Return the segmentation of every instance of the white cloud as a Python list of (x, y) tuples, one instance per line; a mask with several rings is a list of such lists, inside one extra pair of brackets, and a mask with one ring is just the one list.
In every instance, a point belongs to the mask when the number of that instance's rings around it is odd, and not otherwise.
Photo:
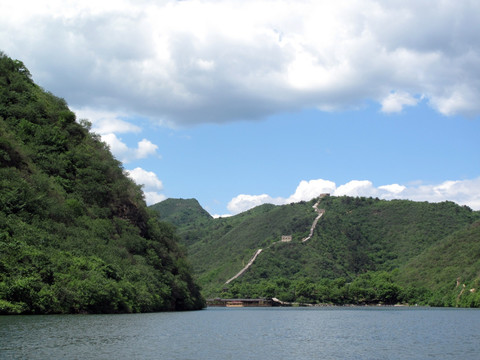
[(216, 219), (217, 218), (222, 218), (234, 216), (231, 214), (222, 214), (224, 215), (217, 214), (213, 214), (212, 217)]
[(129, 153), (129, 149), (127, 145), (120, 140), (115, 134), (111, 133), (109, 134), (105, 134), (101, 136), (102, 140), (103, 141), (107, 144), (108, 144), (113, 155), (120, 159), (124, 162), (124, 156)]
[(372, 181), (364, 180), (361, 181), (357, 180), (353, 180), (338, 187), (333, 193), (333, 195), (338, 196), (348, 195), (349, 196), (372, 196), (376, 195), (376, 190), (373, 185)]
[(162, 201), (166, 199), (165, 195), (158, 192), (163, 190), (163, 184), (156, 174), (153, 172), (145, 170), (139, 167), (132, 170), (126, 170), (127, 175), (132, 179), (139, 185), (142, 185), (147, 205), (151, 205)]
[(277, 205), (284, 205), (292, 202), (307, 201), (319, 196), (322, 193), (327, 192), (334, 196), (353, 196), (376, 197), (387, 200), (396, 199), (407, 199), (417, 201), (426, 201), (433, 202), (452, 201), (462, 205), (466, 205), (475, 210), (480, 210), (480, 178), (470, 180), (447, 181), (439, 184), (432, 184), (424, 185), (420, 184), (406, 185), (392, 184), (375, 187), (371, 181), (365, 180), (353, 180), (337, 187), (334, 182), (321, 179), (307, 181), (302, 180), (293, 195), (287, 198), (273, 198), (267, 194), (257, 195), (239, 195), (230, 201), (227, 208), (232, 214), (236, 214), (262, 204), (269, 203)]
[[(277, 112), (315, 107), (326, 110), (354, 108), (368, 100), (380, 100), (383, 112), (396, 112), (407, 106), (415, 106), (422, 97), (436, 110), (446, 115), (459, 114), (478, 116), (480, 109), (479, 97), (480, 27), (480, 2), (447, 0), (431, 4), (430, 0), (407, 1), (345, 0), (334, 1), (271, 0), (133, 1), (87, 1), (77, 2), (16, 0), (0, 4), (0, 42), (7, 55), (23, 60), (38, 82), (49, 90), (64, 97), (75, 108), (105, 109), (113, 113), (127, 113), (154, 119), (165, 124), (182, 125), (204, 122), (220, 122), (264, 117)], [(100, 122), (95, 125), (105, 133), (115, 133), (108, 124)], [(117, 123), (117, 129), (126, 124)]]
[(138, 147), (135, 151), (135, 158), (138, 159), (142, 159), (147, 157), (151, 155), (155, 155), (158, 148), (159, 147), (146, 139), (142, 139), (139, 143), (138, 141)]
[(392, 184), (388, 185), (380, 186), (377, 189), (386, 191), (387, 193), (394, 194), (398, 194), (402, 192), (406, 189), (406, 186), (401, 185), (397, 184)]
[(279, 198), (274, 198), (266, 194), (258, 195), (250, 195), (242, 194), (235, 197), (228, 203), (227, 208), (232, 214), (237, 214), (259, 205), (267, 203), (278, 205), (286, 204), (303, 201), (307, 201), (324, 193), (332, 193), (335, 189), (335, 183), (331, 181), (320, 179), (307, 181), (302, 180), (293, 194), (287, 198), (277, 197)]
[(331, 181), (320, 179), (307, 181), (302, 180), (296, 189), (296, 191), (284, 202), (288, 203), (309, 200), (317, 196), (322, 193), (332, 193), (335, 189), (335, 183)]
[(148, 206), (164, 201), (167, 197), (163, 194), (153, 191), (144, 191), (145, 199)]
[(160, 181), (155, 173), (150, 171), (147, 171), (139, 167), (135, 168), (135, 169), (127, 171), (128, 176), (134, 180), (137, 184), (144, 185), (146, 189), (161, 190), (163, 189), (163, 185), (161, 181)]
[(447, 200), (453, 201), (459, 204), (468, 206), (475, 210), (480, 210), (480, 178), (475, 179), (451, 181), (446, 181), (440, 184), (428, 185), (420, 185), (412, 187), (408, 187), (401, 193), (402, 197), (418, 201), (422, 201), (439, 202)]
[(121, 119), (122, 117), (126, 117), (127, 114), (103, 110), (97, 110), (86, 107), (81, 109), (73, 109), (78, 119), (86, 119), (92, 123), (92, 131), (101, 135), (115, 133), (137, 133), (141, 132), (141, 128), (138, 126)]
[(141, 140), (137, 144), (137, 148), (130, 148), (120, 139), (119, 139), (114, 133), (107, 134), (101, 135), (101, 140), (109, 145), (111, 151), (115, 157), (124, 163), (128, 163), (134, 160), (143, 159), (156, 154), (158, 146), (146, 139)]
[(227, 208), (231, 213), (236, 214), (247, 210), (265, 203), (280, 204), (280, 202), (265, 194), (259, 195), (252, 195), (240, 194), (234, 198), (228, 203)]
[(419, 100), (415, 98), (406, 92), (396, 92), (389, 94), (386, 98), (381, 101), (382, 106), (381, 111), (386, 113), (401, 112), (404, 106), (413, 106), (417, 104)]
[(443, 94), (435, 98), (431, 98), (431, 103), (442, 113), (446, 115), (453, 115), (460, 112), (473, 116), (478, 114), (477, 108), (473, 102), (478, 94), (477, 90), (468, 85), (464, 84), (456, 87), (450, 88), (448, 92), (444, 95)]
[(133, 160), (143, 159), (152, 156), (157, 155), (158, 146), (145, 138), (138, 142), (136, 148), (130, 148), (116, 135), (123, 133), (139, 133), (143, 130), (138, 126), (122, 119), (122, 117), (127, 117), (125, 113), (120, 113), (103, 110), (95, 110), (89, 107), (80, 109), (74, 109), (78, 119), (86, 119), (92, 123), (92, 131), (100, 135), (103, 141), (109, 145), (111, 151), (117, 159), (125, 163), (131, 162)]

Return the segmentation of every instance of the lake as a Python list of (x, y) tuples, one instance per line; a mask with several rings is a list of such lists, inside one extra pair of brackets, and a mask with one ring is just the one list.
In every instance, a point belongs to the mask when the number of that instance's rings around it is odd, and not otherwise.
[(320, 307), (316, 308), (214, 308), (193, 312), (161, 313), (117, 315), (0, 316), (0, 359), (252, 359), (429, 359), (480, 359), (480, 309), (399, 308), (395, 307)]

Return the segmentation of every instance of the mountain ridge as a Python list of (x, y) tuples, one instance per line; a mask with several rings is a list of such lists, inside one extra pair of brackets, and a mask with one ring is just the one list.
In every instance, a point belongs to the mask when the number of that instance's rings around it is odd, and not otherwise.
[[(234, 216), (200, 223), (194, 221), (176, 225), (190, 256), (195, 273), (203, 287), (205, 296), (236, 295), (250, 296), (269, 293), (265, 289), (279, 279), (286, 279), (291, 282), (312, 281), (316, 283), (344, 278), (347, 284), (356, 281), (379, 281), (375, 274), (385, 272), (389, 275), (378, 275), (406, 289), (414, 286), (425, 293), (422, 301), (427, 304), (433, 296), (432, 292), (440, 291), (439, 287), (432, 286), (426, 281), (415, 283), (398, 274), (406, 271), (409, 262), (445, 238), (471, 225), (480, 218), (480, 213), (451, 202), (436, 203), (416, 202), (405, 200), (382, 200), (370, 198), (338, 197), (329, 196), (322, 199), (318, 208), (326, 209), (311, 237), (305, 244), (300, 241), (305, 238), (317, 214), (312, 208), (317, 199), (311, 201), (279, 206), (263, 205)], [(245, 273), (226, 287), (224, 283), (242, 269), (258, 249), (264, 249)], [(292, 242), (281, 242), (281, 235), (292, 234)], [(447, 292), (443, 288), (442, 302), (450, 305)], [(367, 280), (361, 277), (367, 273), (374, 274)]]

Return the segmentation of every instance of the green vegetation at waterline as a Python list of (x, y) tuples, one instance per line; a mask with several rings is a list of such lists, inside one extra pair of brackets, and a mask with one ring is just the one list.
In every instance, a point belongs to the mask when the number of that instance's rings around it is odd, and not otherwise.
[[(413, 303), (441, 306), (480, 306), (479, 276), (480, 272), (480, 213), (451, 202), (433, 203), (398, 200), (388, 201), (370, 198), (336, 197), (329, 196), (322, 199), (317, 208), (326, 210), (314, 230), (312, 238), (303, 243), (317, 214), (312, 208), (318, 199), (283, 206), (263, 205), (229, 218), (209, 219), (195, 215), (188, 221), (175, 223), (188, 250), (195, 274), (199, 279), (206, 297), (236, 298), (276, 297), (283, 301), (338, 304)], [(257, 249), (264, 249), (244, 274), (228, 284), (224, 284), (246, 265)], [(167, 209), (160, 203), (155, 206), (161, 217), (175, 217), (171, 198)], [(292, 235), (292, 242), (280, 242), (281, 235)], [(176, 200), (180, 205), (185, 200)]]
[(223, 289), (219, 297), (224, 298), (277, 298), (284, 302), (314, 304), (332, 304), (339, 305), (354, 304), (358, 305), (379, 304), (391, 305), (399, 303), (422, 303), (425, 298), (432, 295), (424, 289), (416, 290), (411, 288), (405, 289), (395, 282), (394, 277), (395, 272), (368, 272), (359, 275), (349, 282), (344, 278), (312, 280), (311, 278), (304, 278), (292, 280), (284, 277), (278, 277), (274, 279), (263, 279), (256, 281), (250, 281), (240, 280)]
[(171, 224), (159, 222), (146, 207), (141, 189), (126, 177), (119, 162), (113, 158), (108, 148), (97, 135), (89, 133), (89, 124), (85, 121), (76, 122), (75, 115), (68, 108), (64, 100), (44, 91), (33, 82), (29, 72), (23, 64), (0, 53), (0, 314), (41, 313), (103, 313), (201, 309), (205, 302), (192, 276), (184, 252), (177, 244), (177, 236)]

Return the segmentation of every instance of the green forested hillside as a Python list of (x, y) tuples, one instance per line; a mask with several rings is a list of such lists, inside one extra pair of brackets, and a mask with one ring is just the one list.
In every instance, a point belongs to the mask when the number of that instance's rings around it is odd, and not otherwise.
[(204, 307), (204, 301), (192, 277), (184, 254), (177, 245), (177, 236), (172, 226), (158, 221), (146, 207), (140, 187), (134, 184), (124, 173), (120, 163), (113, 158), (108, 148), (97, 135), (89, 133), (89, 124), (85, 120), (78, 123), (64, 101), (34, 84), (28, 71), (23, 64), (0, 53), (0, 314), (31, 313), (70, 313), (137, 312), (168, 310), (198, 309)]
[(167, 199), (159, 203), (152, 205), (150, 208), (155, 211), (162, 220), (173, 224), (177, 226), (187, 224), (194, 223), (198, 224), (204, 221), (212, 220), (212, 216), (205, 210), (201, 206), (196, 199)]
[[(479, 254), (474, 251), (480, 242), (477, 232), (469, 235), (465, 248), (473, 254), (469, 262), (457, 261), (461, 247), (450, 249), (443, 265), (447, 264), (444, 276), (436, 279), (435, 261), (442, 252), (441, 244), (445, 241), (455, 242), (461, 234), (480, 218), (480, 213), (450, 202), (436, 203), (417, 202), (402, 200), (385, 201), (371, 198), (326, 197), (320, 200), (318, 207), (325, 210), (310, 240), (303, 242), (317, 214), (312, 208), (317, 200), (281, 206), (263, 205), (233, 217), (200, 222), (196, 220), (177, 225), (187, 248), (196, 274), (203, 287), (206, 296), (245, 297), (268, 296), (290, 301), (348, 303), (375, 303), (416, 302), (440, 305), (457, 305), (449, 301), (456, 296), (455, 279), (460, 276), (466, 282), (476, 284), (480, 271)], [(238, 272), (261, 247), (262, 252), (244, 274), (226, 286), (225, 282)], [(425, 273), (419, 280), (413, 275), (422, 264)], [(287, 243), (279, 242), (281, 235), (292, 235), (292, 241)]]
[(402, 266), (398, 274), (398, 281), (416, 287), (424, 287), (436, 291), (436, 295), (431, 302), (436, 305), (447, 304), (451, 306), (455, 305), (480, 307), (480, 220), (446, 237), (429, 248), (425, 251)]

